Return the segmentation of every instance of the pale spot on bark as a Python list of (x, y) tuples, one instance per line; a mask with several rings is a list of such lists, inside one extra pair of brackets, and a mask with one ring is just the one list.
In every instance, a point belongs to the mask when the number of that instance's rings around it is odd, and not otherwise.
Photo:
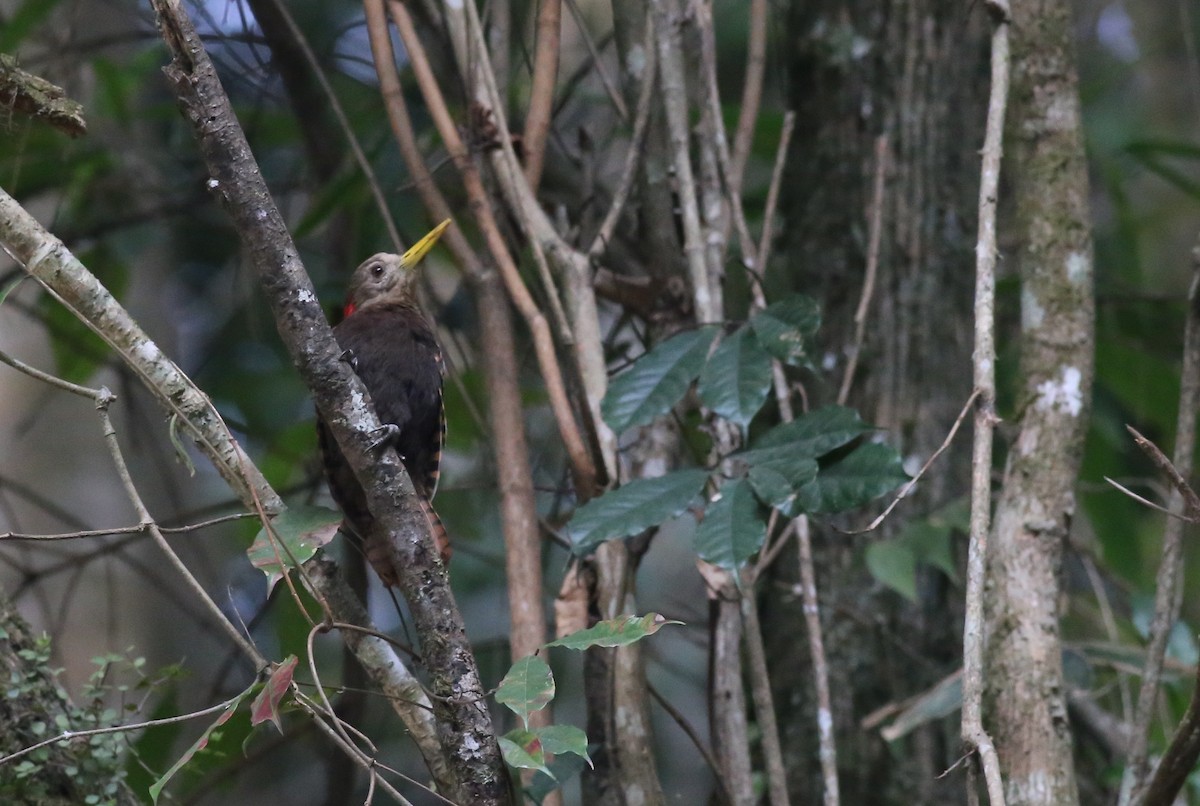
[(1076, 284), (1080, 284), (1086, 281), (1090, 275), (1090, 262), (1086, 255), (1079, 252), (1071, 252), (1068, 256), (1066, 262), (1066, 271), (1068, 280), (1072, 283)]
[(645, 68), (647, 59), (645, 50), (642, 45), (638, 44), (630, 48), (626, 57), (627, 73), (632, 77), (636, 79), (641, 79), (645, 72)]
[(1079, 415), (1083, 406), (1083, 400), (1081, 388), (1082, 375), (1079, 369), (1072, 366), (1063, 368), (1060, 380), (1048, 380), (1041, 383), (1037, 388), (1038, 393), (1037, 408), (1041, 410), (1055, 410), (1075, 416)]
[(155, 343), (151, 340), (145, 340), (135, 348), (134, 353), (140, 360), (148, 363), (156, 361), (161, 357), (161, 352)]
[(1040, 327), (1044, 319), (1045, 312), (1036, 295), (1027, 285), (1021, 290), (1021, 308), (1022, 328), (1027, 331)]

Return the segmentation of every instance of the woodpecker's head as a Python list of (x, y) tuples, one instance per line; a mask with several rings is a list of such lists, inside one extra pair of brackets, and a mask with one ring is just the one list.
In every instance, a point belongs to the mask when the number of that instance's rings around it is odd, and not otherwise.
[(413, 301), (416, 295), (415, 285), (418, 264), (442, 235), (452, 221), (446, 219), (416, 243), (402, 255), (390, 253), (378, 253), (366, 259), (355, 269), (350, 282), (348, 298), (345, 310), (347, 316), (369, 304), (380, 301)]

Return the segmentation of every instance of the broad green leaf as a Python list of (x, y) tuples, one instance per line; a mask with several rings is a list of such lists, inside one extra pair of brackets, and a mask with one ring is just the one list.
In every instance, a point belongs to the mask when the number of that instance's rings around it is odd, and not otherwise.
[(615, 647), (630, 644), (656, 632), (663, 626), (669, 624), (682, 624), (682, 622), (669, 620), (657, 613), (649, 613), (641, 617), (631, 615), (623, 616), (600, 622), (592, 627), (571, 634), (546, 644), (547, 647), (561, 647), (578, 650), (583, 650), (593, 647)]
[(610, 427), (618, 433), (632, 426), (643, 424), (668, 411), (681, 399), (703, 368), (708, 351), (717, 333), (716, 327), (704, 327), (680, 333), (661, 343), (639, 358), (631, 367), (612, 379), (602, 405), (602, 415)]
[(955, 531), (967, 533), (969, 529), (969, 498), (962, 497), (943, 506), (921, 519), (910, 521), (893, 540), (908, 546), (918, 564), (930, 565), (939, 569), (953, 580), (957, 580), (957, 569), (952, 550), (952, 538)]
[(153, 803), (157, 803), (159, 796), (166, 785), (196, 754), (207, 746), (213, 733), (230, 719), (243, 701), (253, 689), (253, 685), (226, 703), (225, 707), (218, 718), (206, 728), (199, 738), (192, 744), (170, 768), (150, 786), (149, 790)]
[(649, 527), (658, 525), (680, 514), (696, 496), (709, 475), (707, 471), (700, 469), (686, 469), (672, 472), (660, 477), (634, 480), (587, 503), (576, 510), (566, 529), (574, 553), (585, 556), (606, 540), (624, 537), (638, 533)]
[(282, 735), (282, 726), (279, 714), (279, 706), (291, 686), (295, 668), (298, 662), (298, 656), (291, 655), (273, 669), (263, 688), (253, 701), (251, 709), (251, 724), (255, 726), (270, 719)]
[[(795, 495), (795, 489), (788, 476), (776, 469), (769, 460), (763, 463), (751, 465), (747, 474), (747, 479), (758, 497), (764, 504), (775, 507), (783, 505)], [(812, 460), (802, 460), (810, 463), (811, 471), (800, 483), (805, 483), (815, 477), (818, 465)], [(779, 461), (783, 461), (786, 457), (775, 457)], [(769, 459), (774, 457), (763, 457)]]
[(877, 541), (868, 546), (866, 552), (866, 563), (869, 571), (875, 579), (893, 589), (910, 600), (915, 602), (917, 598), (916, 589), (916, 578), (917, 560), (911, 547), (898, 539)]
[(514, 663), (499, 685), (496, 694), (496, 700), (505, 705), (521, 718), (523, 724), (527, 726), (529, 715), (542, 709), (553, 699), (555, 692), (555, 684), (550, 667), (539, 656), (532, 655), (522, 658)]
[(804, 511), (810, 513), (832, 513), (852, 509), (895, 489), (910, 478), (902, 468), (900, 456), (888, 445), (869, 443), (859, 446), (830, 464), (821, 468), (813, 481), (803, 486), (798, 492), (797, 501)]
[(517, 768), (537, 770), (552, 777), (552, 774), (545, 764), (545, 754), (539, 736), (530, 730), (515, 729), (498, 738), (504, 760), (510, 765)]
[(720, 497), (707, 506), (704, 519), (697, 529), (695, 539), (696, 550), (700, 557), (710, 563), (734, 572), (741, 568), (745, 561), (760, 549), (766, 537), (766, 525), (759, 515), (759, 506), (749, 482), (742, 479), (726, 483), (720, 490)]
[(873, 430), (872, 426), (862, 421), (856, 410), (840, 406), (828, 406), (803, 415), (790, 422), (778, 425), (768, 431), (755, 441), (754, 449), (785, 447), (806, 457), (816, 459), (850, 442), (854, 439)]
[(573, 754), (585, 760), (589, 766), (594, 767), (587, 750), (588, 740), (584, 731), (572, 725), (552, 725), (536, 729), (536, 733), (540, 738), (544, 752), (556, 755), (567, 753)]
[(341, 514), (328, 508), (312, 506), (295, 506), (274, 517), (271, 522), (277, 540), (272, 540), (265, 529), (260, 529), (247, 554), (252, 564), (266, 574), (268, 582), (268, 594), (282, 577), (284, 571), (294, 567), (293, 562), (302, 563), (311, 558), (319, 548), (329, 543), (336, 534), (342, 519)]
[(534, 774), (533, 779), (525, 789), (525, 795), (534, 803), (540, 806), (549, 793), (561, 788), (563, 784), (578, 775), (588, 763), (583, 759), (569, 753), (565, 753), (555, 756), (548, 766), (550, 773), (546, 774), (539, 772)]
[(698, 389), (701, 400), (717, 414), (743, 427), (747, 425), (765, 402), (772, 380), (772, 360), (748, 328), (743, 327), (724, 339), (706, 363), (700, 375)]
[(802, 366), (808, 363), (811, 352), (809, 345), (820, 325), (820, 308), (814, 300), (802, 295), (797, 295), (771, 305), (754, 316), (750, 322), (760, 344), (771, 355), (789, 365)]
[[(818, 466), (816, 459), (799, 450), (786, 445), (752, 450), (740, 453), (735, 456), (749, 465), (753, 475), (750, 480), (761, 496), (770, 494), (775, 499), (768, 502), (775, 505), (790, 497), (791, 492), (812, 481), (817, 476)], [(789, 495), (780, 496), (780, 490), (776, 489), (780, 479), (790, 487)]]

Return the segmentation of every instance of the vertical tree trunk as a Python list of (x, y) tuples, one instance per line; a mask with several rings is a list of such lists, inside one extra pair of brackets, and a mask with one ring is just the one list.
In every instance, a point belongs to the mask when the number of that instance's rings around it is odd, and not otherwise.
[[(785, 285), (818, 298), (825, 314), (817, 359), (828, 371), (806, 386), (812, 407), (834, 401), (853, 342), (853, 317), (863, 285), (876, 136), (887, 135), (889, 147), (878, 280), (849, 403), (890, 434), (904, 456), (923, 461), (939, 446), (970, 393), (972, 254), (980, 145), (986, 109), (986, 18), (961, 4), (937, 0), (879, 4), (847, 0), (795, 3), (788, 25), (792, 93), (788, 104), (798, 113), (784, 201), (786, 276), (777, 264), (765, 272), (769, 292), (777, 296)], [(814, 526), (813, 541), (831, 679), (843, 803), (953, 802), (962, 798), (961, 778), (935, 779), (957, 756), (957, 731), (924, 728), (895, 753), (874, 733), (861, 730), (858, 720), (880, 705), (921, 692), (958, 667), (961, 596), (933, 572), (919, 572), (919, 605), (913, 606), (882, 587), (866, 573), (861, 555), (867, 543), (895, 532), (891, 522), (878, 534), (851, 539)], [(779, 558), (762, 612), (792, 791), (797, 800), (816, 801), (821, 795), (814, 693), (806, 643), (797, 636), (803, 626), (795, 557)], [(916, 519), (966, 492), (969, 442), (963, 441), (940, 458), (915, 494), (896, 511), (894, 522)]]
[(1069, 6), (1050, 0), (1017, 0), (1012, 7), (1013, 70), (1009, 167), (1015, 198), (1021, 279), (1021, 354), (1022, 402), (1018, 436), (1010, 448), (1002, 491), (997, 504), (989, 556), (988, 642), (985, 671), (987, 723), (999, 752), (1009, 804), (1068, 804), (1078, 802), (1063, 682), (1059, 620), (1060, 576), (1063, 548), (1075, 504), (1073, 491), (1081, 462), (1093, 370), (1093, 323), (1092, 248), (1087, 199), (1088, 191)]

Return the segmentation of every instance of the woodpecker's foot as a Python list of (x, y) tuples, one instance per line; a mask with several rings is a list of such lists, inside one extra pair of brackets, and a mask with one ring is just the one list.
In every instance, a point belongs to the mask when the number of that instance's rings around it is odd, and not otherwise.
[(381, 451), (390, 446), (394, 446), (402, 430), (396, 424), (388, 424), (384, 424), (373, 432), (373, 440), (371, 446), (371, 450), (376, 451)]
[(349, 364), (352, 370), (357, 373), (358, 363), (358, 359), (352, 350), (347, 349), (340, 354), (339, 359)]

